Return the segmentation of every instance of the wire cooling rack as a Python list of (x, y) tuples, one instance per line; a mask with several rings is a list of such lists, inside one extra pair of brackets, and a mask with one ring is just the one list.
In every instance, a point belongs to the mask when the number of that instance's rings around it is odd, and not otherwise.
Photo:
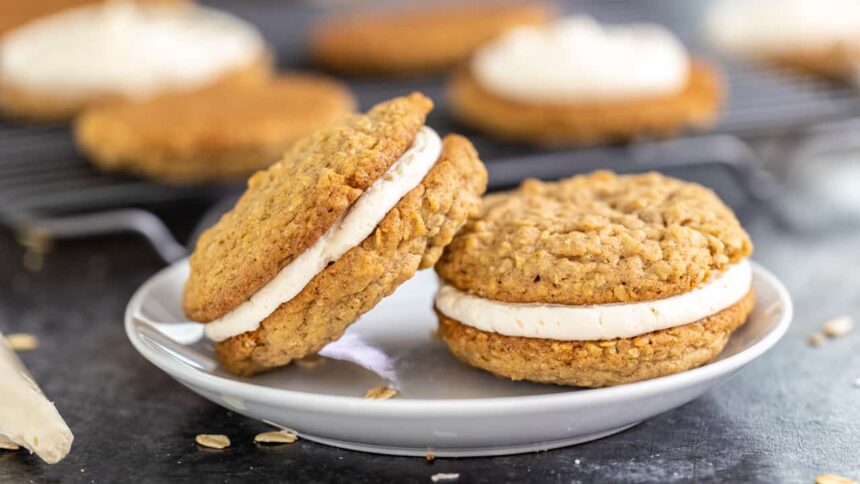
[[(520, 144), (503, 143), (456, 124), (445, 104), (445, 78), (440, 76), (398, 79), (365, 78), (349, 80), (362, 108), (410, 91), (422, 91), (437, 102), (427, 122), (441, 133), (458, 132), (471, 138), (489, 169), (491, 188), (511, 187), (524, 177), (556, 178), (603, 167), (620, 171), (663, 170), (711, 164), (723, 168), (752, 199), (767, 200), (776, 190), (766, 173), (761, 170), (742, 139), (787, 132), (819, 123), (853, 118), (860, 114), (860, 96), (853, 88), (792, 71), (723, 59), (708, 50), (699, 37), (702, 2), (681, 2), (670, 0), (592, 0), (567, 3), (564, 10), (588, 13), (605, 22), (654, 21), (674, 29), (693, 51), (719, 65), (729, 96), (718, 123), (713, 129), (666, 141), (641, 141), (630, 144), (571, 150), (544, 150)], [(0, 221), (22, 232), (35, 232), (47, 237), (79, 236), (116, 231), (134, 231), (144, 234), (166, 259), (175, 259), (184, 253), (158, 218), (145, 209), (149, 204), (190, 199), (211, 199), (240, 190), (242, 185), (195, 187), (172, 186), (97, 171), (76, 151), (68, 127), (59, 125), (36, 125), (4, 120), (0, 124)], [(258, 25), (277, 50), (279, 63), (284, 68), (309, 69), (304, 53), (307, 24), (323, 10), (311, 4), (270, 1), (233, 2), (218, 0), (207, 2), (236, 13)]]

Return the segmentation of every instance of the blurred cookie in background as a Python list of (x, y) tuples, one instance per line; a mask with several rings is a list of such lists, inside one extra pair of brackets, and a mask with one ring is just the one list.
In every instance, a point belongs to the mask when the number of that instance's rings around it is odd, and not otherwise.
[(69, 118), (88, 105), (116, 99), (143, 99), (173, 91), (189, 91), (220, 84), (239, 84), (260, 82), (271, 74), (270, 54), (263, 38), (254, 26), (232, 15), (220, 11), (191, 4), (143, 3), (120, 1), (76, 7), (29, 23), (6, 34), (0, 41), (0, 106), (7, 115), (39, 120), (59, 120)]
[(418, 74), (445, 70), (466, 59), (476, 48), (515, 26), (545, 24), (552, 16), (552, 9), (543, 4), (482, 1), (477, 3), (417, 5), (395, 7), (385, 10), (336, 15), (322, 19), (312, 30), (310, 42), (311, 54), (317, 64), (335, 71), (354, 74)]
[(587, 17), (569, 17), (545, 26), (516, 28), (478, 50), (468, 66), (456, 73), (449, 85), (449, 96), (453, 113), (462, 122), (503, 139), (549, 145), (589, 145), (607, 142), (624, 141), (647, 136), (666, 137), (675, 135), (687, 128), (708, 126), (716, 120), (721, 100), (721, 82), (715, 70), (703, 62), (690, 57), (678, 39), (663, 27), (654, 24), (602, 25)]
[(185, 183), (240, 179), (277, 161), (294, 141), (351, 113), (356, 104), (348, 86), (324, 76), (286, 73), (260, 85), (238, 85), (222, 86), (194, 93), (172, 94), (141, 102), (122, 102), (93, 107), (77, 118), (75, 125), (75, 136), (79, 148), (89, 156), (97, 167), (107, 170), (121, 170), (164, 181)]
[(850, 77), (860, 64), (860, 2), (852, 0), (723, 0), (715, 4), (706, 16), (706, 32), (711, 43), (725, 52), (741, 57), (766, 61), (804, 70), (829, 77)]
[[(104, 3), (111, 0), (26, 0), (0, 0), (0, 35), (34, 20), (60, 12), (67, 9), (91, 4)], [(143, 3), (166, 4), (186, 3), (193, 0), (136, 0)]]

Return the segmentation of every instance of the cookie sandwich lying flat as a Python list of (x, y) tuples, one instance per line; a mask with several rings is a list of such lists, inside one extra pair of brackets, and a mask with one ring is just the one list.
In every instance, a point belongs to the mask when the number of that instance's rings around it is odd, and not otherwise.
[(539, 4), (485, 1), (466, 5), (448, 4), (403, 7), (369, 13), (365, 12), (324, 18), (313, 29), (310, 42), (313, 56), (318, 64), (335, 71), (358, 74), (413, 74), (445, 70), (466, 59), (476, 48), (515, 26), (544, 24), (551, 17), (550, 8)]
[(767, 61), (831, 77), (843, 77), (851, 75), (860, 65), (860, 3), (851, 0), (720, 0), (708, 13), (706, 25), (711, 42), (726, 52), (742, 57)]
[(705, 364), (720, 353), (732, 333), (744, 323), (754, 304), (749, 258), (752, 243), (732, 212), (711, 191), (700, 186), (654, 174), (618, 176), (606, 171), (550, 183), (527, 180), (518, 190), (486, 197), (481, 213), (457, 235), (435, 268), (443, 282), (435, 300), (441, 336), (459, 360), (510, 379), (590, 387), (615, 385), (676, 373)]
[(355, 102), (349, 88), (340, 82), (322, 76), (306, 74), (283, 74), (272, 80), (253, 85), (232, 85), (186, 93), (168, 95), (145, 101), (112, 103), (87, 109), (74, 123), (77, 145), (102, 169), (130, 171), (143, 176), (174, 182), (196, 182), (242, 178), (277, 161), (293, 142), (324, 126), (343, 118), (353, 111)]
[(267, 77), (271, 71), (268, 50), (264, 41), (256, 29), (245, 21), (220, 11), (191, 4), (148, 3), (125, 1), (111, 1), (73, 8), (36, 20), (6, 34), (0, 40), (0, 106), (7, 114), (38, 120), (67, 119), (91, 104), (120, 99), (143, 99), (168, 92), (189, 91), (220, 84), (252, 83)]
[(190, 260), (191, 272), (184, 291), (184, 310), (191, 319), (206, 323), (205, 334), (216, 342), (216, 353), (227, 370), (246, 375), (276, 367), (320, 350), (325, 344), (340, 337), (347, 327), (420, 269), (432, 266), (455, 234), (477, 210), (487, 179), (486, 171), (472, 145), (462, 136), (450, 135), (443, 140), (424, 123), (433, 102), (417, 93), (377, 105), (365, 115), (356, 115), (301, 140), (275, 165), (254, 175), (236, 206), (202, 235)]
[(721, 97), (720, 81), (712, 68), (700, 61), (691, 59), (682, 45), (669, 31), (657, 25), (645, 24), (603, 26), (586, 17), (570, 17), (546, 26), (516, 28), (476, 52), (468, 67), (460, 70), (449, 84), (449, 96), (454, 114), (463, 122), (504, 139), (552, 145), (586, 145), (610, 141), (623, 141), (642, 136), (671, 136), (686, 128), (709, 125), (715, 120)]

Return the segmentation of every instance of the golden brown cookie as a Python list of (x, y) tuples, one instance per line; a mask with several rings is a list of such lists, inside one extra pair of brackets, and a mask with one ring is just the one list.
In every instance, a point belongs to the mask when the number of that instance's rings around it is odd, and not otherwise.
[(503, 98), (484, 89), (468, 69), (459, 70), (449, 83), (448, 94), (454, 116), (464, 123), (503, 139), (549, 145), (583, 146), (616, 141), (627, 141), (640, 137), (670, 137), (688, 128), (708, 126), (715, 121), (721, 103), (722, 91), (720, 79), (714, 69), (703, 62), (695, 61), (691, 64), (689, 80), (685, 88), (673, 95), (607, 102), (552, 104), (532, 104)]
[(547, 6), (535, 3), (508, 3), (488, 2), (483, 4), (447, 4), (420, 7), (416, 6), (379, 12), (345, 15), (323, 19), (312, 31), (310, 43), (312, 56), (318, 64), (340, 72), (363, 74), (411, 74), (444, 70), (464, 60), (478, 47), (514, 26), (543, 24), (553, 15)]
[[(342, 217), (356, 201), (410, 147), (433, 104), (420, 93), (382, 103), (364, 115), (353, 116), (298, 142), (278, 163), (251, 178), (248, 189), (234, 209), (203, 234), (191, 258), (191, 274), (185, 287), (184, 306), (187, 316), (202, 323), (218, 319), (249, 299)], [(284, 364), (316, 351), (342, 334), (343, 330), (421, 268), (432, 266), (460, 227), (475, 213), (486, 184), (486, 172), (470, 142), (453, 134), (445, 138), (440, 156), (423, 180), (395, 205), (367, 238), (317, 274), (294, 298), (282, 304), (253, 331), (230, 337), (215, 346), (220, 360), (229, 371), (247, 375)]]
[[(111, 0), (41, 0), (33, 1), (11, 0), (0, 0), (0, 35), (36, 19), (50, 15), (70, 8), (97, 3)], [(187, 3), (193, 0), (135, 0), (141, 2), (159, 4)]]
[(754, 295), (751, 290), (744, 298), (734, 305), (714, 315), (689, 324), (652, 332), (637, 337), (589, 341), (559, 341), (547, 339), (506, 336), (480, 330), (464, 325), (436, 311), (440, 321), (439, 334), (457, 358), (466, 363), (510, 379), (586, 387), (601, 387), (635, 382), (681, 372), (698, 367), (716, 358), (724, 348), (731, 334), (744, 323), (754, 306)]
[[(752, 250), (750, 239), (728, 207), (710, 189), (657, 174), (618, 175), (608, 172), (597, 172), (551, 183), (526, 180), (518, 190), (486, 197), (479, 215), (462, 228), (435, 267), (444, 284), (489, 303), (589, 308), (647, 303), (682, 296), (700, 288), (748, 258)], [(695, 321), (677, 322), (650, 333), (613, 339), (574, 341), (517, 336), (490, 332), (443, 313), (437, 301), (442, 337), (461, 360), (509, 378), (585, 386), (600, 386), (630, 382), (685, 370), (707, 362), (721, 351), (729, 335), (744, 322), (753, 305), (752, 289), (738, 285), (731, 300), (714, 314)], [(520, 328), (529, 323), (516, 319)], [(660, 317), (653, 305), (650, 311)]]
[[(88, 107), (117, 102), (128, 101), (124, 97), (115, 95), (102, 95), (72, 96), (54, 92), (50, 93), (4, 82), (0, 76), (0, 108), (6, 116), (40, 122), (48, 122), (69, 120)], [(273, 69), (271, 57), (267, 54), (245, 66), (228, 73), (199, 88), (201, 90), (212, 88), (235, 86), (251, 86), (260, 84), (271, 78)]]
[(317, 75), (303, 74), (285, 74), (258, 85), (229, 85), (192, 93), (168, 95), (146, 101), (113, 103), (88, 109), (75, 121), (75, 135), (78, 146), (89, 156), (97, 167), (108, 170), (122, 170), (157, 179), (175, 182), (196, 182), (232, 179), (245, 176), (278, 160), (293, 142), (319, 128), (343, 118), (353, 110), (355, 103), (349, 88), (340, 82)]

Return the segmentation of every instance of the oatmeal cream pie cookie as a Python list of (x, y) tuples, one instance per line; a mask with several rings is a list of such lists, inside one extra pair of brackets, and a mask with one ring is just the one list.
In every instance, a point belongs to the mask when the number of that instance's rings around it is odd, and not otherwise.
[(190, 275), (184, 290), (184, 310), (191, 319), (206, 323), (205, 334), (216, 343), (216, 354), (230, 372), (247, 375), (283, 365), (317, 351), (342, 335), (346, 328), (420, 269), (432, 266), (458, 230), (476, 212), (488, 180), (485, 169), (472, 145), (462, 136), (450, 135), (443, 140), (424, 122), (433, 102), (419, 93), (381, 103), (364, 115), (357, 115), (318, 131), (295, 144), (279, 163), (254, 175), (236, 206), (202, 235), (190, 260)]
[(615, 141), (624, 141), (643, 136), (671, 136), (687, 128), (707, 126), (715, 120), (721, 99), (720, 81), (714, 70), (702, 61), (690, 59), (683, 45), (667, 29), (651, 24), (604, 26), (587, 17), (570, 17), (542, 27), (523, 27), (514, 29), (477, 51), (469, 66), (456, 73), (449, 85), (449, 96), (453, 112), (461, 121), (498, 137), (511, 140), (554, 145), (586, 145)]
[(544, 24), (551, 16), (551, 9), (541, 3), (484, 2), (463, 4), (445, 3), (428, 6), (397, 7), (385, 10), (334, 16), (322, 19), (312, 31), (310, 43), (312, 54), (318, 64), (336, 71), (357, 74), (413, 74), (445, 70), (466, 59), (476, 48), (515, 26)]
[(855, 0), (721, 0), (715, 4), (706, 17), (706, 29), (711, 42), (726, 52), (741, 57), (767, 61), (831, 77), (849, 77), (860, 64), (860, 3)]
[(120, 99), (143, 99), (168, 92), (189, 91), (216, 85), (254, 83), (270, 76), (271, 64), (267, 46), (258, 31), (247, 22), (224, 12), (187, 3), (112, 1), (73, 8), (28, 23), (5, 34), (0, 40), (0, 108), (9, 115), (38, 120), (68, 119), (85, 107), (93, 104)]
[(439, 333), (456, 357), (469, 364), (510, 379), (590, 387), (622, 384), (680, 372), (707, 363), (721, 352), (730, 335), (744, 323), (754, 304), (749, 257), (752, 249), (750, 240), (730, 209), (711, 191), (700, 186), (655, 174), (617, 176), (609, 172), (597, 172), (552, 183), (527, 180), (518, 190), (486, 197), (480, 216), (468, 223), (445, 251), (436, 268), (442, 282), (435, 304), (440, 323)]
[(333, 79), (311, 74), (283, 74), (259, 85), (231, 85), (188, 93), (166, 95), (147, 101), (110, 103), (87, 109), (75, 122), (76, 143), (92, 160), (97, 167), (108, 170), (125, 170), (156, 179), (174, 182), (198, 182), (242, 178), (277, 161), (293, 142), (350, 114), (354, 108), (354, 99), (348, 87)]

